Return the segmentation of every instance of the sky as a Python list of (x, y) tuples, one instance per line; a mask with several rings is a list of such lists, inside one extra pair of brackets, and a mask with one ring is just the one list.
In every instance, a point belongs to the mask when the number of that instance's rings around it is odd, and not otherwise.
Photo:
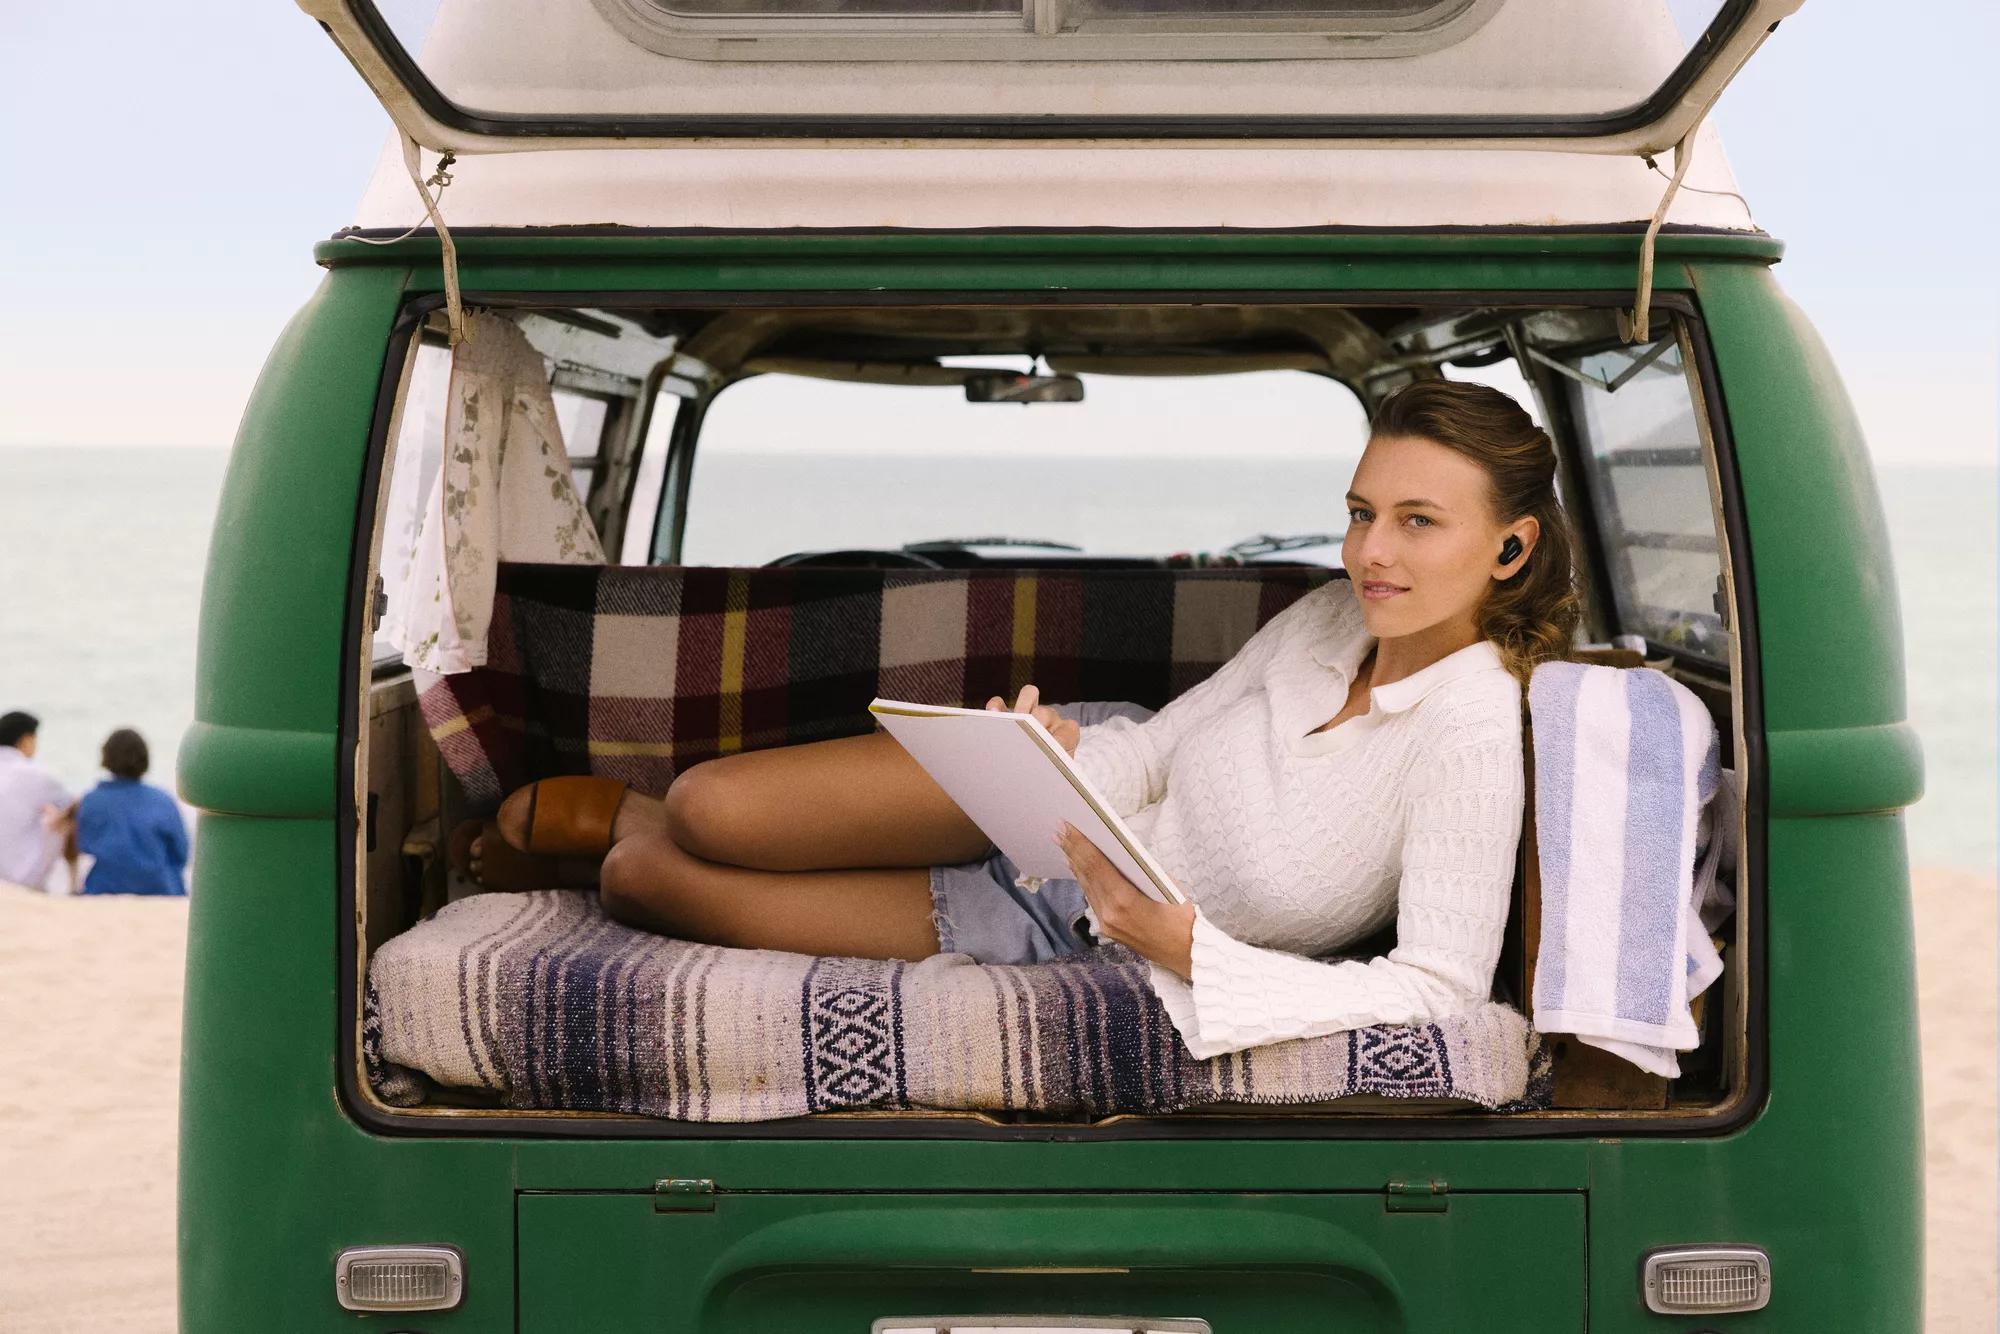
[[(281, 0), (192, 0), (168, 6), (127, 1), (104, 6), (15, 5), (0, 65), (0, 172), (9, 196), (0, 244), (0, 444), (212, 446), (227, 444), (256, 372), (282, 325), (319, 281), (309, 247), (348, 221), (388, 131), (388, 120), (334, 47), (304, 14)], [(2000, 190), (1973, 135), (1995, 121), (1989, 60), (2000, 36), (2000, 7), (1963, 0), (1924, 6), (1925, 25), (1902, 25), (1892, 8), (1810, 0), (1763, 47), (1715, 112), (1729, 156), (1761, 226), (1788, 243), (1779, 278), (1833, 348), (1879, 461), (1993, 463), (1996, 437), (1996, 262), (1989, 238)]]

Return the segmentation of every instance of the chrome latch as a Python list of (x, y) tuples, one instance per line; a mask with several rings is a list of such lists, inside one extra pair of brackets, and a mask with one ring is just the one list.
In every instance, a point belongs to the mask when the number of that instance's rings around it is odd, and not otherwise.
[(657, 1181), (654, 1188), (654, 1209), (655, 1213), (713, 1211), (715, 1207), (715, 1183), (710, 1179), (669, 1178)]
[(1419, 1182), (1390, 1181), (1385, 1188), (1385, 1211), (1390, 1212), (1409, 1212), (1442, 1213), (1448, 1211), (1448, 1183), (1437, 1180)]

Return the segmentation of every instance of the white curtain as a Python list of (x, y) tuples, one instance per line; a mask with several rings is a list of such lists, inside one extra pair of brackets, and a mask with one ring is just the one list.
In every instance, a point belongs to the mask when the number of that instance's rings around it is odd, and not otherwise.
[(383, 565), (407, 569), (406, 580), (384, 579), (389, 601), (379, 635), (398, 649), (411, 667), (437, 674), (459, 673), (484, 664), (499, 561), (602, 564), (606, 557), (574, 485), (544, 361), (515, 324), (482, 312), (468, 316), (468, 337), (453, 350), (435, 481), (430, 479), (412, 546), (401, 549), (395, 530), (385, 535)]

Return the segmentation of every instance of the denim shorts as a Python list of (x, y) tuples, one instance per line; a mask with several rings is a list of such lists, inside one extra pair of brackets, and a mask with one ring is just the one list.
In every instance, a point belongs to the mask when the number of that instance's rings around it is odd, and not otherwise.
[(1087, 902), (1079, 884), (1074, 879), (1049, 879), (1032, 893), (1014, 883), (1019, 870), (1005, 854), (996, 850), (983, 859), (960, 864), (933, 866), (929, 872), (934, 921), (942, 953), (965, 953), (984, 964), (1031, 964), (1082, 953), (1096, 945), (1085, 917)]
[[(1085, 918), (1087, 899), (1074, 879), (1049, 879), (1032, 893), (1014, 883), (1019, 869), (997, 848), (985, 858), (960, 864), (933, 866), (930, 878), (934, 923), (943, 953), (966, 953), (982, 964), (1030, 964), (1085, 952), (1098, 944)], [(1058, 714), (1087, 727), (1119, 715), (1143, 723), (1154, 711), (1138, 704), (1110, 701), (1085, 701), (1052, 706)]]

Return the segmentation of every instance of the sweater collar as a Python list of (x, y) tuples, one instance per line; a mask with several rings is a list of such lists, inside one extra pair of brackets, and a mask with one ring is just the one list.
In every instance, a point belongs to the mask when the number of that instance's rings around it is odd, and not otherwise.
[(1489, 640), (1482, 639), (1444, 657), (1415, 673), (1397, 681), (1372, 688), (1373, 705), (1387, 712), (1401, 712), (1412, 707), (1432, 691), (1450, 681), (1487, 670), (1505, 670), (1498, 648)]
[[(1371, 709), (1392, 713), (1406, 711), (1445, 683), (1485, 670), (1506, 670), (1497, 646), (1490, 641), (1482, 639), (1442, 658), (1408, 677), (1371, 689)], [(1322, 665), (1336, 670), (1344, 682), (1352, 683), (1360, 664), (1377, 640), (1367, 632), (1357, 593), (1348, 579), (1333, 580), (1333, 586), (1340, 590), (1329, 601), (1330, 615), (1324, 620), (1312, 646), (1313, 657)]]

